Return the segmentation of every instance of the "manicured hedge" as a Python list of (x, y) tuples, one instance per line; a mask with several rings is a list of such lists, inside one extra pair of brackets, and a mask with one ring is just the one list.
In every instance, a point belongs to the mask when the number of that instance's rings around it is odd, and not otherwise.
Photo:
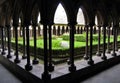
[[(83, 34), (76, 34), (74, 35), (75, 41), (78, 41), (78, 42), (86, 42), (86, 34), (84, 33)], [(69, 34), (64, 34), (62, 35), (63, 40), (69, 41), (70, 37), (69, 37)], [(98, 34), (93, 34), (93, 41), (97, 41), (98, 40)], [(90, 40), (90, 34), (88, 35), (88, 40)], [(102, 37), (102, 36), (101, 37)], [(102, 39), (102, 38), (101, 39)]]
[(82, 42), (86, 42), (86, 38), (85, 35), (81, 34), (75, 34), (75, 41)]

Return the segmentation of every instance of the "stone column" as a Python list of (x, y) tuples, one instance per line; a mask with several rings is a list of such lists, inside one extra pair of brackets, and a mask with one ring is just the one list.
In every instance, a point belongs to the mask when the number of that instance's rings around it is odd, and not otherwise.
[(88, 37), (88, 32), (89, 32), (88, 30), (89, 26), (87, 25), (85, 26), (86, 30), (86, 43), (85, 52), (84, 59), (87, 60), (89, 59), (88, 50), (88, 40), (89, 42)]
[(108, 28), (108, 40), (106, 53), (110, 53), (110, 46), (109, 48), (110, 42), (110, 26), (106, 27)]
[(27, 58), (26, 53), (26, 42), (25, 31), (26, 31), (25, 26), (22, 26), (23, 29), (22, 30), (23, 34), (22, 32), (23, 36), (23, 54), (22, 59), (26, 59)]
[(48, 69), (50, 72), (54, 71), (54, 65), (52, 63), (52, 33), (51, 35), (52, 26), (51, 28), (52, 25), (50, 23), (49, 28), (49, 60)]
[(57, 31), (57, 36), (58, 36), (62, 35), (60, 33), (60, 26), (58, 24)]
[(8, 42), (7, 40), (8, 48), (8, 53), (7, 58), (11, 58), (12, 57), (11, 54), (11, 47), (10, 43), (11, 41), (10, 42), (11, 38), (11, 33), (10, 35), (11, 26), (10, 25), (6, 25), (7, 31)]
[(65, 32), (65, 26), (63, 24), (62, 29), (62, 36)]
[(20, 63), (18, 51), (18, 28), (17, 30), (18, 26), (19, 25), (13, 25), (15, 29), (15, 50), (16, 48), (15, 53), (16, 58), (14, 60), (15, 63)]
[(115, 51), (118, 51), (118, 41), (117, 43), (118, 39), (118, 31), (119, 25), (117, 25), (116, 28), (116, 35), (115, 46)]
[(93, 26), (95, 25), (91, 24), (89, 25), (90, 27), (90, 53), (88, 63), (89, 65), (93, 65), (94, 63), (93, 59), (92, 58), (93, 54), (92, 56), (93, 48)]
[(34, 58), (32, 63), (34, 64), (38, 64), (39, 62), (37, 59), (37, 55), (36, 51), (37, 47), (37, 43), (36, 39), (37, 41), (36, 32), (36, 26), (38, 25), (34, 24), (33, 23), (33, 28), (32, 28), (34, 36)]
[(116, 37), (117, 39), (116, 35), (116, 31), (117, 25), (113, 25), (113, 34), (114, 38), (113, 45), (113, 51), (112, 56), (117, 56), (116, 51), (115, 53), (116, 43)]
[(106, 27), (108, 26), (104, 25), (103, 26), (103, 53), (101, 59), (106, 60), (107, 60), (106, 51)]
[(101, 26), (98, 26), (98, 50), (96, 54), (97, 56), (101, 56), (100, 49), (101, 37)]
[(52, 79), (51, 78), (51, 76), (48, 71), (48, 51), (47, 47), (48, 49), (47, 38), (47, 23), (44, 23), (43, 26), (43, 30), (44, 44), (44, 71), (42, 75), (42, 79), (45, 80), (47, 79), (48, 80)]
[(1, 54), (3, 55), (6, 54), (5, 52), (4, 39), (4, 28), (5, 27), (1, 26), (1, 38), (2, 50)]
[(70, 64), (69, 71), (72, 72), (76, 71), (76, 66), (74, 64), (74, 39), (75, 27), (75, 23), (71, 23), (69, 24), (70, 28)]
[(27, 23), (26, 28), (26, 46), (27, 58), (27, 64), (25, 65), (25, 69), (28, 71), (32, 70), (32, 67), (30, 61), (30, 51), (29, 46), (30, 48), (29, 41), (29, 25)]
[(4, 35), (5, 41), (4, 39), (5, 44), (4, 46), (6, 47), (4, 47), (6, 51), (7, 49), (7, 39), (6, 41), (7, 37), (7, 29), (5, 25), (3, 32), (4, 30)]

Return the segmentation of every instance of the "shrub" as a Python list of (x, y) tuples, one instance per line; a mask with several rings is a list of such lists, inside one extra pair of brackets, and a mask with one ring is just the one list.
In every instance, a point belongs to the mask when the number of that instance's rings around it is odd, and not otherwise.
[(62, 39), (68, 41), (70, 39), (69, 34), (66, 33), (62, 35)]
[[(86, 37), (85, 34), (75, 34), (74, 39), (75, 37), (75, 41), (84, 42), (86, 41)], [(69, 41), (70, 37), (69, 34), (63, 34), (62, 36), (63, 40)]]
[[(82, 42), (86, 42), (86, 33), (82, 33), (84, 34), (76, 34), (74, 35), (75, 41)], [(62, 36), (63, 40), (69, 41), (70, 37), (69, 38), (69, 34), (63, 34)], [(98, 41), (98, 34), (93, 34), (93, 41)], [(88, 40), (90, 40), (90, 34), (88, 34)], [(101, 36), (101, 40), (103, 38), (102, 34)]]
[[(23, 38), (22, 37), (18, 37), (18, 41), (23, 41)], [(13, 41), (15, 41), (15, 38), (10, 39)]]
[(52, 45), (53, 49), (54, 49), (58, 48), (59, 49), (58, 47), (61, 47), (60, 44), (61, 41), (59, 40), (52, 40)]
[(75, 41), (82, 42), (86, 42), (86, 38), (85, 35), (81, 34), (75, 34)]
[[(56, 39), (57, 37), (58, 36), (52, 35), (52, 39)], [(39, 36), (39, 37), (36, 38), (38, 39), (43, 39), (43, 36)], [(49, 36), (48, 37), (49, 39)]]
[(98, 41), (98, 34), (94, 34), (93, 37), (93, 41)]

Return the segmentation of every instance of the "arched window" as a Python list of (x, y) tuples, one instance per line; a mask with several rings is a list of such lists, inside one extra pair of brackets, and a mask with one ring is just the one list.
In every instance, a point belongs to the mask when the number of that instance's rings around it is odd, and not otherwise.
[(77, 20), (78, 24), (83, 24), (81, 25), (85, 24), (85, 21), (83, 13), (81, 8), (79, 8), (77, 16)]
[(60, 3), (57, 8), (56, 13), (55, 11), (54, 23), (59, 24), (67, 24), (68, 23), (67, 20), (67, 16), (65, 11), (61, 3)]

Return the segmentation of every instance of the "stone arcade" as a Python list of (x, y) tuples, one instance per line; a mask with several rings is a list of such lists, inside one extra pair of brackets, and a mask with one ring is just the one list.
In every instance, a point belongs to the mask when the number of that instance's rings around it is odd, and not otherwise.
[[(0, 0), (0, 20), (1, 40), (1, 51), (0, 62), (5, 65), (18, 74), (20, 78), (31, 83), (39, 82), (40, 83), (62, 83), (60, 82), (67, 83), (74, 83), (79, 81), (85, 78), (88, 74), (91, 75), (91, 73), (99, 72), (99, 71), (104, 69), (111, 65), (112, 65), (119, 62), (120, 58), (119, 53), (117, 42), (117, 32), (119, 32), (120, 14), (120, 6), (119, 8), (120, 1), (118, 0)], [(67, 71), (67, 73), (63, 73), (60, 75), (56, 76), (59, 72), (56, 73), (57, 70), (52, 63), (51, 42), (51, 27), (53, 26), (54, 22), (54, 17), (57, 7), (60, 2), (63, 6), (66, 12), (68, 21), (68, 25), (70, 29), (70, 48), (69, 65), (68, 65), (63, 68), (68, 68), (68, 70), (64, 70), (62, 71)], [(74, 55), (74, 33), (75, 27), (77, 24), (77, 15), (79, 8), (81, 8), (83, 12), (85, 18), (85, 22), (86, 34), (88, 34), (88, 29), (90, 28), (90, 50), (88, 50), (88, 35), (86, 37), (86, 51), (84, 57), (89, 65), (83, 69), (79, 69), (79, 66), (75, 64)], [(35, 71), (34, 68), (36, 69), (36, 65), (32, 65), (32, 63), (34, 64), (38, 64), (39, 62), (36, 56), (36, 31), (38, 15), (40, 13), (41, 20), (40, 18), (40, 24), (43, 25), (44, 46), (44, 64), (39, 67), (43, 67), (43, 70), (39, 69), (41, 71), (39, 75), (42, 77), (38, 77), (31, 73), (31, 72)], [(100, 57), (96, 57), (100, 59), (100, 60), (101, 61), (97, 64), (93, 58), (93, 53), (92, 55), (93, 49), (93, 28), (95, 25), (95, 16), (97, 16), (98, 20), (98, 24), (97, 26), (99, 29), (98, 49), (97, 56), (102, 56)], [(110, 29), (108, 28), (113, 27), (114, 42), (113, 47), (113, 53), (108, 56), (107, 57), (106, 50), (109, 52), (109, 45), (107, 49), (106, 48), (106, 29)], [(19, 56), (18, 49), (18, 32), (17, 28), (19, 27), (19, 17), (21, 20), (21, 25), (20, 25), (23, 29), (23, 40), (25, 44), (25, 40), (26, 42), (26, 50), (24, 47), (23, 57)], [(32, 25), (34, 29), (34, 58), (31, 64), (31, 60), (29, 52), (30, 51), (29, 46), (30, 42), (29, 41), (30, 37), (29, 36), (29, 26)], [(16, 49), (14, 55), (15, 55), (13, 60), (13, 56), (11, 53), (11, 44), (10, 46), (11, 38), (10, 33), (11, 27), (13, 27), (15, 35), (15, 41)], [(101, 28), (103, 28), (103, 52), (100, 52), (100, 38)], [(8, 38), (7, 47), (7, 53), (5, 50), (4, 35), (4, 31), (5, 27), (7, 30), (7, 40)], [(49, 34), (49, 46), (47, 44), (47, 35)], [(25, 65), (22, 65), (22, 68), (18, 66), (21, 65), (24, 60)], [(47, 28), (49, 29), (49, 33), (48, 33), (47, 32)], [(9, 61), (12, 57), (13, 61)], [(49, 47), (49, 51), (47, 50), (48, 46)], [(26, 57), (24, 53), (24, 52), (26, 52)], [(25, 36), (25, 32), (26, 30), (26, 34)], [(30, 72), (25, 72), (28, 71)], [(26, 40), (25, 39), (26, 36)]]

